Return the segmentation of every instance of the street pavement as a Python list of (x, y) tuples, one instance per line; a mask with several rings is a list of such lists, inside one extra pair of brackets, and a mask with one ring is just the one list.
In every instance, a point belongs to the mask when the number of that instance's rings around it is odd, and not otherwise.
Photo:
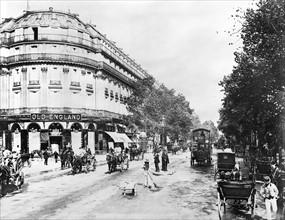
[[(51, 172), (55, 172), (60, 171), (64, 172), (70, 171), (71, 168), (66, 168), (62, 170), (61, 166), (61, 162), (59, 159), (56, 164), (54, 157), (50, 157), (48, 160), (48, 165), (46, 165), (44, 164), (44, 160), (43, 158), (35, 157), (35, 158), (31, 160), (31, 166), (29, 167), (26, 162), (25, 164), (22, 171), (24, 172), (25, 178), (33, 177), (36, 176)], [(105, 165), (106, 163), (106, 155), (96, 155), (97, 166)]]
[[(23, 169), (23, 171), (26, 179), (27, 178), (28, 178), (48, 173), (53, 172), (68, 172), (72, 169), (71, 168), (61, 169), (61, 162), (60, 160), (56, 163), (53, 156), (48, 159), (48, 165), (44, 165), (44, 159), (43, 159), (36, 157), (31, 162), (31, 166), (29, 167), (26, 163)], [(257, 193), (257, 203), (256, 212), (259, 217), (255, 219), (266, 219), (266, 213), (265, 209), (264, 204), (259, 194), (260, 188), (262, 184), (262, 181), (257, 181), (256, 185)], [(98, 166), (106, 165), (106, 155), (96, 155), (97, 165)], [(239, 164), (242, 171), (246, 172), (248, 168), (244, 166), (243, 159), (241, 158), (236, 158)], [(144, 156), (151, 161), (152, 161), (152, 153), (148, 153)], [(168, 175), (173, 174), (173, 170), (170, 171), (172, 172), (167, 172)], [(153, 172), (154, 175), (163, 175), (160, 173), (156, 174), (158, 173)], [(179, 155), (173, 155), (169, 154), (170, 157), (177, 156)], [(241, 216), (240, 219), (244, 219)], [(185, 157), (188, 158), (188, 155)], [(215, 156), (216, 152), (214, 152)]]

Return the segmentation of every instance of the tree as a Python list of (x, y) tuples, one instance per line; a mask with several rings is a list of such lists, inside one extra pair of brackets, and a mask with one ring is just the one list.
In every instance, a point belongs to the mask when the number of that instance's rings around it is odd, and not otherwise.
[(253, 134), (258, 137), (259, 143), (261, 145), (268, 142), (268, 134), (279, 133), (280, 127), (280, 119), (284, 114), (285, 107), (284, 92), (285, 55), (284, 51), (285, 45), (285, 6), (283, 0), (261, 0), (257, 5), (257, 10), (247, 9), (242, 16), (237, 16), (242, 22), (242, 27), (240, 33), (243, 44), (242, 51), (235, 52), (235, 60), (237, 64), (229, 76), (225, 76), (219, 85), (223, 87), (222, 91), (225, 95), (220, 112), (220, 117), (219, 128), (226, 136), (233, 136), (238, 140), (242, 142), (249, 141), (251, 135)]
[[(193, 110), (190, 108), (189, 103), (183, 95), (181, 94), (176, 95), (176, 91), (173, 89), (169, 89), (163, 85), (159, 85), (155, 81), (153, 77), (149, 77), (138, 81), (134, 84), (134, 90), (127, 103), (128, 109), (131, 114), (124, 118), (127, 122), (136, 124), (140, 130), (146, 130), (149, 136), (153, 136), (156, 132), (162, 134), (163, 132), (169, 136), (172, 141), (179, 140), (186, 140), (192, 127), (192, 114)], [(165, 118), (165, 125), (162, 125), (162, 118)]]
[(217, 142), (219, 137), (218, 129), (217, 128), (212, 121), (205, 121), (202, 126), (203, 127), (209, 130), (210, 130), (210, 139), (211, 143)]

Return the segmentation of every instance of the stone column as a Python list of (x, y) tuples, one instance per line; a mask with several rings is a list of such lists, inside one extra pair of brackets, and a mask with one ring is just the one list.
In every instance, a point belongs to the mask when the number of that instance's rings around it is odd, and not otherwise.
[(63, 88), (62, 87), (63, 91), (63, 92), (62, 96), (64, 100), (63, 103), (63, 107), (70, 107), (69, 103), (70, 101), (70, 92), (69, 88), (70, 84), (70, 78), (68, 72), (69, 74), (69, 68), (65, 67), (63, 69), (63, 80), (62, 84)]
[(41, 101), (41, 107), (47, 108), (48, 106), (47, 100), (48, 94), (48, 90), (49, 80), (47, 76), (47, 74), (48, 68), (46, 67), (41, 67), (41, 78), (40, 76), (41, 82), (41, 90), (42, 94)]
[(22, 79), (22, 86), (21, 101), (22, 102), (21, 105), (22, 108), (27, 108), (27, 102), (28, 88), (27, 90), (28, 86), (28, 82), (29, 84), (27, 77), (27, 68), (25, 67), (24, 69), (24, 66), (21, 70), (23, 76)]

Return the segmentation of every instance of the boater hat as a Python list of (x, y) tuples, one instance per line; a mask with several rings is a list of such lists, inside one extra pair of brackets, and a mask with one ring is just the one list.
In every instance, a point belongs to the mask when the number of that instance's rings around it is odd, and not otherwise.
[(269, 176), (264, 176), (264, 181), (266, 182), (270, 182), (271, 180)]

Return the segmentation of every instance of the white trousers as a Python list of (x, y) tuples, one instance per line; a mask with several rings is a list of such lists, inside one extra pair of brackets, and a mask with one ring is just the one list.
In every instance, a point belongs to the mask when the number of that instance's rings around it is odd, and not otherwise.
[(276, 198), (272, 198), (274, 199), (265, 199), (265, 205), (266, 209), (267, 217), (268, 220), (271, 220), (271, 207), (274, 214), (276, 214), (277, 210), (277, 203)]
[(152, 185), (152, 181), (149, 175), (150, 175), (149, 172), (150, 171), (144, 171), (145, 180), (144, 183), (145, 186), (151, 186)]

